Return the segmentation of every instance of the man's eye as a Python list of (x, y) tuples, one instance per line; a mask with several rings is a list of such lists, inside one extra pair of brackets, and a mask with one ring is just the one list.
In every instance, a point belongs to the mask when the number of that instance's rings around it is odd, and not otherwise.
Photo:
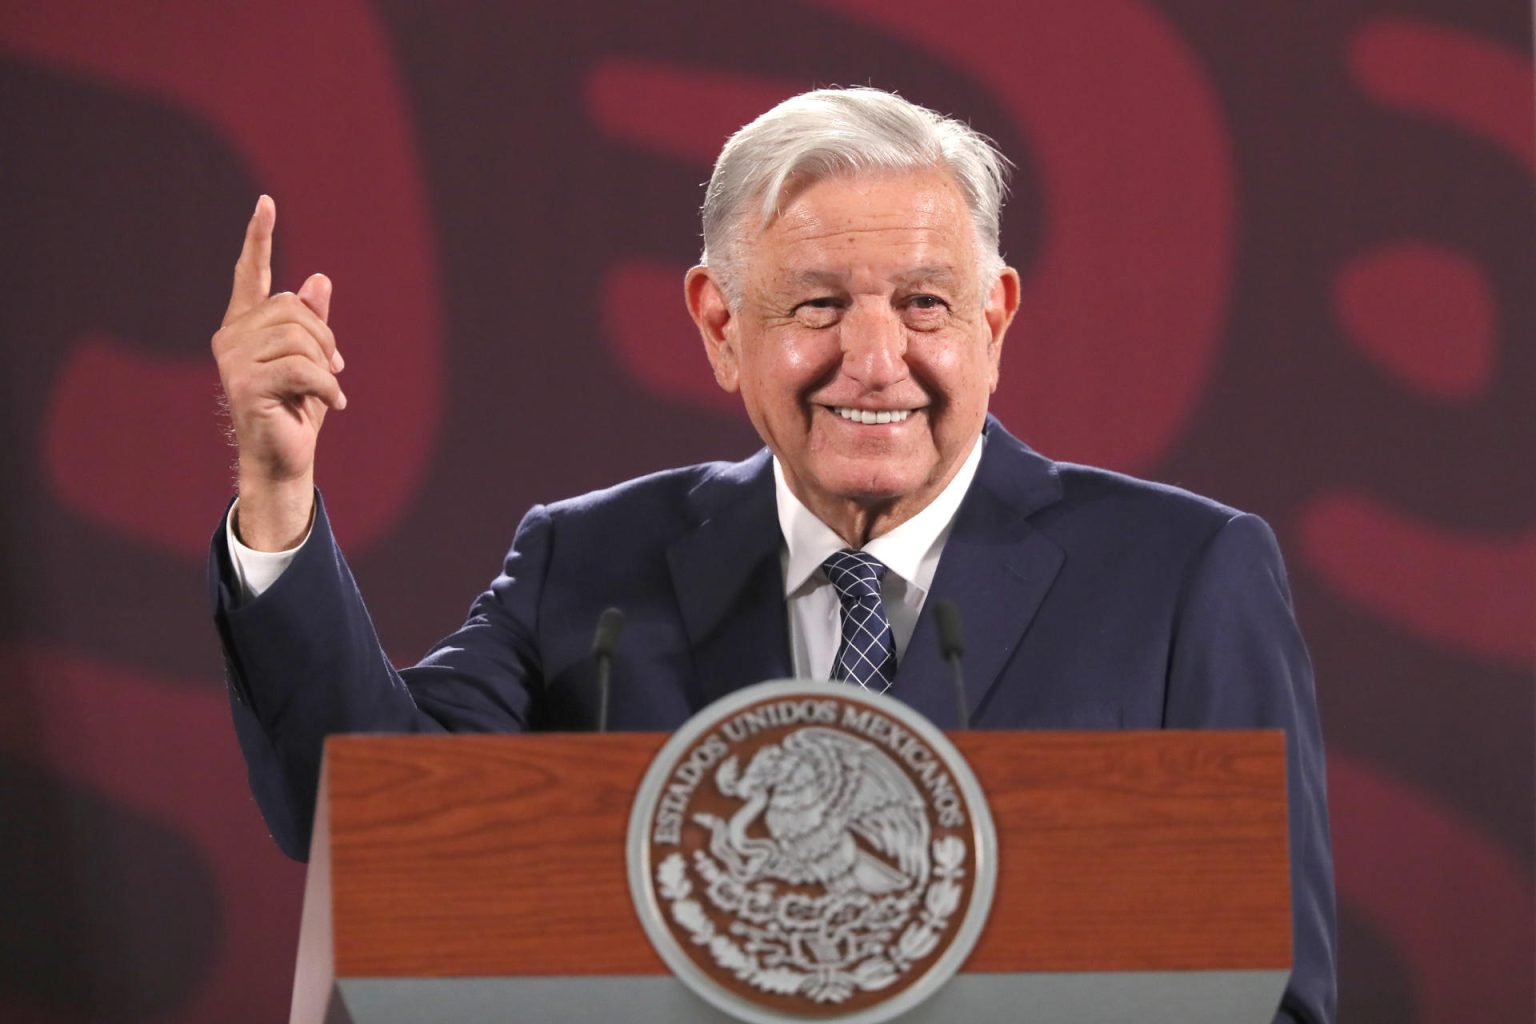
[(835, 296), (823, 296), (803, 301), (796, 306), (794, 312), (797, 320), (807, 325), (816, 327), (829, 326), (836, 321), (840, 314), (843, 302)]
[(933, 295), (916, 295), (907, 300), (910, 307), (921, 310), (930, 310), (947, 308), (947, 303), (942, 299)]

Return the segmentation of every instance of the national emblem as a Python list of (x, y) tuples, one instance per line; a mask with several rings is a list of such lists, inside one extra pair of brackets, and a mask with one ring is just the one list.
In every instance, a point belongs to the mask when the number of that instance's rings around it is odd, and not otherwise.
[(731, 1014), (755, 1023), (813, 1018), (870, 1024), (902, 1013), (928, 995), (959, 968), (984, 923), (995, 875), (994, 832), (978, 786), (958, 754), (939, 731), (898, 701), (865, 691), (812, 683), (768, 683), (739, 692), (696, 715), (661, 751), (642, 784), (630, 825), (630, 881), (642, 922), (664, 960), (692, 990)]

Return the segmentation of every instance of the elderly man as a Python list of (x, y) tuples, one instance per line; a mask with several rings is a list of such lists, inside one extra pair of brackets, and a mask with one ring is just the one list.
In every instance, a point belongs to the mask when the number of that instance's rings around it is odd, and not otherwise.
[(1330, 1021), (1334, 1002), (1334, 910), (1322, 757), (1311, 674), (1273, 535), (1261, 521), (1192, 494), (1038, 456), (986, 414), (1007, 329), (1019, 303), (1019, 276), (997, 254), (1004, 161), (986, 140), (959, 123), (875, 89), (813, 91), (781, 104), (738, 132), (720, 154), (704, 204), (705, 256), (685, 279), (686, 300), (721, 388), (738, 393), (767, 448), (745, 461), (681, 468), (528, 512), (497, 578), (460, 628), (416, 666), (396, 672), (384, 656), (313, 485), (313, 453), (324, 415), (347, 404), (336, 379), (344, 364), (327, 322), (331, 284), (316, 274), (296, 294), (269, 295), (274, 204), (263, 196), (250, 222), (225, 323), (213, 340), (239, 446), (239, 497), (214, 539), (211, 584), (231, 679), (235, 721), (258, 800), (278, 842), (294, 857), (306, 852), (323, 738), (333, 731), (588, 729), (597, 699), (589, 653), (593, 625), (605, 605), (623, 607), (631, 623), (616, 662), (616, 727), (670, 730), (713, 699), (754, 681), (789, 676), (847, 680), (893, 693), (942, 725), (954, 724), (931, 611), (941, 597), (959, 604), (974, 642), (967, 662), (975, 724), (996, 728), (1283, 727), (1288, 737), (1296, 960), (1280, 1019)]

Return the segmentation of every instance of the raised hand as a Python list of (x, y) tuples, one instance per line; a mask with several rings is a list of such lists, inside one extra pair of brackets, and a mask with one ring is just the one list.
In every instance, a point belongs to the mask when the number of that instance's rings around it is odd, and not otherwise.
[(332, 283), (322, 274), (311, 275), (296, 293), (270, 294), (272, 242), (276, 216), (275, 201), (262, 195), (249, 222), (223, 324), (212, 340), (239, 452), (239, 503), (236, 527), (244, 544), (262, 550), (283, 550), (299, 542), (307, 532), (313, 508), (314, 466), (317, 438), (328, 409), (345, 409), (346, 399), (335, 376), (345, 366), (328, 323)]

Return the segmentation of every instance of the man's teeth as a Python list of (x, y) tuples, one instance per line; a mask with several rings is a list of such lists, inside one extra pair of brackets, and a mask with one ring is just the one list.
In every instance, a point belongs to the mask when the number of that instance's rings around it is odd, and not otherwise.
[(912, 410), (885, 410), (879, 411), (861, 410), (844, 407), (834, 407), (833, 411), (844, 419), (864, 424), (883, 424), (904, 421), (910, 414)]

